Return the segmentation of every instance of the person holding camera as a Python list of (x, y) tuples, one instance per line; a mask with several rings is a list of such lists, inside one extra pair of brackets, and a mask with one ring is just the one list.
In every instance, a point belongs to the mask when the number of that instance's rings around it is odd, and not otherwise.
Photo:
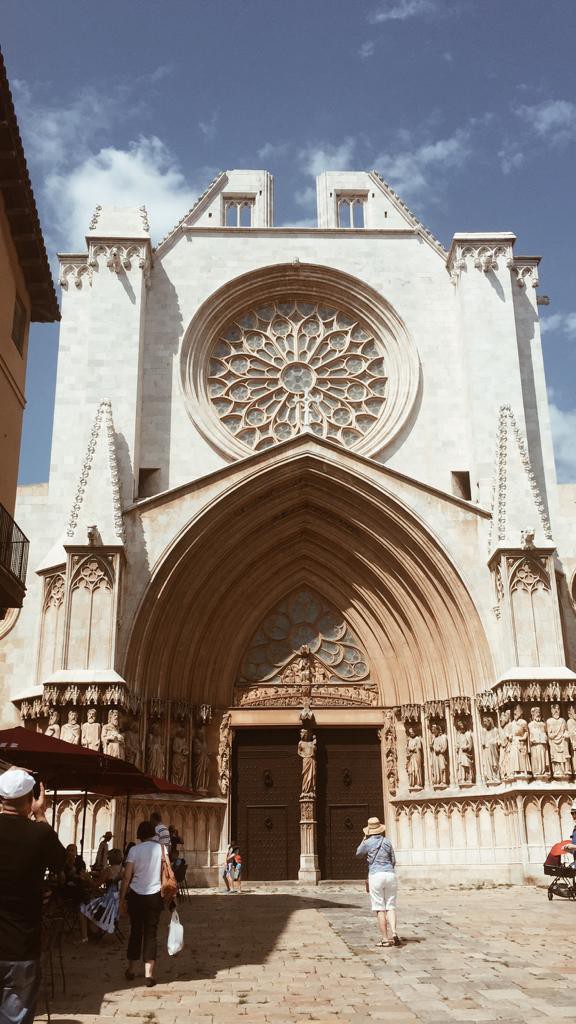
[(41, 936), (43, 883), (46, 871), (61, 872), (65, 862), (65, 849), (46, 820), (44, 786), (40, 782), (38, 796), (34, 796), (35, 779), (23, 769), (12, 767), (0, 776), (0, 799), (2, 803), (0, 818), (0, 1021), (16, 1021), (20, 1024), (31, 1024), (34, 1018), (40, 979)]

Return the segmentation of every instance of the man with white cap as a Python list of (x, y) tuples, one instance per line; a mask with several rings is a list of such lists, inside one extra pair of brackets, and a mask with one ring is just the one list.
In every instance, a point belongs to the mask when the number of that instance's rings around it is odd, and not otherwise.
[(60, 871), (64, 865), (65, 850), (45, 818), (45, 792), (41, 782), (39, 798), (33, 796), (34, 778), (23, 769), (14, 767), (0, 775), (0, 799), (2, 806), (0, 817), (0, 1024), (29, 1024), (33, 1021), (40, 980), (42, 885), (46, 870)]

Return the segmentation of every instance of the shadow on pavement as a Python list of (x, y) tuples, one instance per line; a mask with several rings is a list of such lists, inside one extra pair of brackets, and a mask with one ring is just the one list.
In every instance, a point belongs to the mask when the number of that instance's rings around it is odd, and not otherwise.
[[(175, 958), (168, 957), (166, 950), (169, 914), (163, 913), (158, 932), (157, 987), (146, 989), (143, 982), (143, 965), (135, 982), (124, 979), (126, 945), (129, 929), (127, 918), (120, 923), (127, 938), (122, 944), (111, 935), (100, 942), (65, 947), (66, 993), (57, 992), (50, 1005), (53, 1024), (74, 1024), (68, 1014), (95, 1014), (112, 1015), (120, 1002), (124, 1019), (143, 1015), (168, 991), (177, 992), (180, 984), (217, 978), (219, 974), (241, 966), (264, 964), (273, 950), (281, 945), (281, 936), (292, 914), (300, 910), (350, 908), (349, 904), (313, 897), (247, 892), (240, 895), (193, 895), (179, 904), (179, 914), (184, 927), (185, 947)], [(42, 996), (38, 1005), (38, 1015), (45, 1020)]]

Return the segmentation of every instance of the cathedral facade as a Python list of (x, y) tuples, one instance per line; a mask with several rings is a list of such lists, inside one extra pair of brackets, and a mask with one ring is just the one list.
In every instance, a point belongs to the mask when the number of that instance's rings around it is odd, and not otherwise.
[[(363, 874), (353, 855), (367, 816), (383, 817), (405, 874), (517, 880), (539, 876), (545, 849), (566, 834), (576, 778), (576, 655), (574, 487), (556, 483), (539, 329), (538, 258), (519, 256), (512, 232), (458, 233), (446, 250), (375, 172), (327, 172), (317, 178), (318, 227), (273, 227), (273, 181), (266, 171), (221, 173), (175, 228), (153, 249), (146, 210), (96, 207), (82, 253), (61, 254), (62, 319), (49, 484), (21, 488), (16, 515), (32, 544), (25, 607), (0, 623), (4, 724), (23, 724), (127, 759), (192, 791), (190, 796), (134, 799), (128, 809), (130, 827), (157, 805), (184, 838), (190, 882), (214, 884), (220, 856), (231, 837), (241, 843), (249, 879), (350, 878)], [(111, 817), (119, 838), (124, 811), (120, 802), (92, 801), (91, 844)], [(62, 830), (74, 836), (80, 805), (71, 793), (57, 807)]]

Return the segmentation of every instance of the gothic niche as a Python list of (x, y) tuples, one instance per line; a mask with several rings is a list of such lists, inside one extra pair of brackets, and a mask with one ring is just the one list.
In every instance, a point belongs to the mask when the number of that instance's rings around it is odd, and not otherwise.
[(543, 560), (536, 557), (523, 557), (519, 559), (508, 557), (509, 584), (518, 662), (521, 665), (535, 665), (556, 664), (557, 654), (553, 638), (555, 634), (552, 620), (551, 582)]
[(374, 706), (378, 704), (377, 687), (371, 682), (367, 659), (359, 641), (340, 613), (312, 589), (302, 588), (280, 602), (267, 616), (254, 635), (244, 658), (235, 688), (234, 702), (236, 706), (314, 707), (325, 706)]
[(208, 394), (213, 408), (224, 427), (248, 448), (260, 451), (309, 429), (318, 436), (331, 438), (353, 448), (375, 425), (385, 404), (387, 385), (383, 345), (367, 326), (349, 313), (320, 303), (293, 299), (246, 309), (226, 325), (211, 351), (208, 370)]
[(76, 668), (109, 668), (111, 664), (113, 631), (113, 601), (114, 575), (112, 566), (107, 559), (90, 555), (84, 558), (80, 557), (75, 558), (74, 570), (70, 586), (70, 616), (67, 664)]
[(61, 666), (62, 651), (64, 632), (64, 613), (65, 579), (64, 574), (60, 572), (46, 578), (44, 585), (44, 596), (40, 640), (38, 674), (40, 680), (44, 680)]

